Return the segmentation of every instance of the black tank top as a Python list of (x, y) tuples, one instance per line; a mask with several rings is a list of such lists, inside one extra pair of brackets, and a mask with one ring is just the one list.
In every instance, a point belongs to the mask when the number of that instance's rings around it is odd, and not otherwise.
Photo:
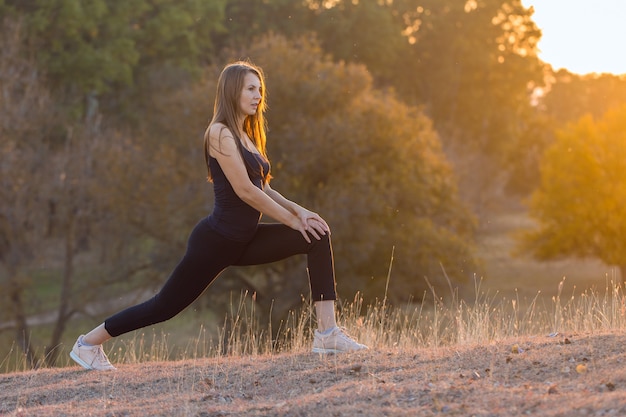
[[(257, 228), (261, 216), (260, 212), (246, 203), (238, 197), (226, 177), (218, 162), (215, 158), (209, 157), (209, 166), (212, 176), (215, 199), (213, 212), (208, 217), (209, 224), (212, 228), (225, 237), (232, 240), (246, 242), (251, 240)], [(263, 190), (265, 181), (270, 171), (270, 165), (268, 160), (259, 154), (251, 152), (242, 147), (246, 165), (259, 168), (254, 170), (248, 169), (250, 179), (259, 189)]]

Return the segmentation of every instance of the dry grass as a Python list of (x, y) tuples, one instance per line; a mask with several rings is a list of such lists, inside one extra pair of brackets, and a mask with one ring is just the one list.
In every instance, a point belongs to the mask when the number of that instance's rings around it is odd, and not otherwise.
[(626, 382), (624, 336), (611, 333), (592, 335), (576, 334), (515, 338), (479, 345), (470, 344), (435, 348), (379, 348), (363, 353), (335, 356), (321, 356), (303, 352), (256, 356), (228, 356), (184, 361), (121, 365), (117, 372), (99, 373), (84, 371), (78, 368), (48, 369), (0, 376), (0, 415), (23, 416), (297, 416), (321, 415), (342, 416), (506, 416), (523, 415), (550, 416), (625, 415)]
[(373, 348), (363, 353), (321, 356), (309, 353), (311, 319), (308, 308), (287, 320), (273, 340), (270, 329), (261, 329), (254, 318), (254, 302), (244, 297), (226, 324), (217, 341), (206, 339), (203, 331), (188, 345), (186, 357), (179, 361), (161, 360), (168, 357), (167, 340), (153, 341), (148, 353), (141, 338), (133, 340), (116, 356), (117, 345), (106, 346), (120, 370), (109, 373), (86, 372), (76, 367), (11, 373), (0, 376), (0, 415), (21, 416), (216, 416), (381, 415), (460, 415), (491, 416), (534, 415), (548, 416), (619, 415), (626, 413), (626, 374), (623, 331), (626, 326), (625, 298), (620, 285), (607, 284), (603, 293), (589, 291), (563, 299), (559, 291), (548, 308), (531, 303), (522, 309), (517, 301), (479, 295), (470, 303), (450, 296), (447, 302), (433, 294), (433, 309), (419, 307), (391, 308), (383, 302), (364, 308), (358, 298), (343, 308), (340, 320), (356, 338)]

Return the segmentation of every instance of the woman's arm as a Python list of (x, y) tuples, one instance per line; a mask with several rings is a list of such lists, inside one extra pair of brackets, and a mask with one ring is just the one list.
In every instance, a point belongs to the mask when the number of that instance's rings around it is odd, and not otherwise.
[[(222, 125), (211, 125), (209, 133), (210, 155), (218, 161), (228, 181), (239, 198), (257, 210), (294, 229), (301, 232), (306, 241), (310, 243), (310, 238), (307, 233), (311, 228), (306, 220), (302, 219), (297, 213), (291, 211), (274, 200), (267, 194), (254, 185), (250, 180), (243, 160), (240, 154), (234, 137), (229, 130)], [(312, 233), (314, 237), (319, 238), (316, 234)]]
[(264, 191), (275, 202), (295, 215), (310, 226), (317, 232), (323, 234), (330, 233), (330, 228), (324, 219), (316, 213), (313, 212), (301, 206), (294, 202), (287, 199), (277, 191), (271, 188), (269, 184), (266, 184)]
[(265, 193), (275, 202), (289, 211), (297, 216), (298, 211), (303, 208), (295, 203), (287, 199), (278, 192), (271, 188), (270, 184), (266, 184), (264, 188)]

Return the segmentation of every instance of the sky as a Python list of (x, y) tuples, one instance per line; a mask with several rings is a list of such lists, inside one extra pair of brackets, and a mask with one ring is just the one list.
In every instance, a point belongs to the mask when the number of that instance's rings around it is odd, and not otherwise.
[(555, 70), (563, 68), (575, 74), (601, 73), (626, 74), (626, 0), (522, 0), (522, 4), (526, 7), (534, 6), (533, 20), (542, 31), (542, 37), (538, 45), (540, 59), (552, 65)]

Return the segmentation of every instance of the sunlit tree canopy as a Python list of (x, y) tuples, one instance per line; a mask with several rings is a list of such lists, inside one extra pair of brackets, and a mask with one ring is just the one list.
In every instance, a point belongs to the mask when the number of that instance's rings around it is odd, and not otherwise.
[(538, 228), (526, 234), (523, 239), (523, 249), (540, 259), (552, 259), (565, 256), (593, 257), (621, 268), (622, 273), (626, 272), (626, 216), (623, 211), (626, 206), (626, 120), (626, 105), (609, 111), (601, 118), (595, 120), (590, 116), (585, 116), (558, 133), (554, 144), (548, 148), (542, 160), (541, 171), (541, 184), (531, 201), (531, 214), (538, 220)]

